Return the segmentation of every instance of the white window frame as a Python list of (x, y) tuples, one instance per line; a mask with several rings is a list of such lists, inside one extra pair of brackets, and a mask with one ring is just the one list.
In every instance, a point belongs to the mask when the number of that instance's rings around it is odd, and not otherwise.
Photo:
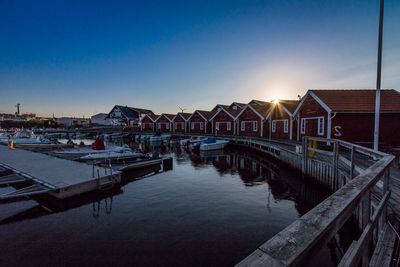
[(200, 122), (200, 130), (203, 130), (204, 129), (203, 124), (203, 122)]
[(158, 125), (158, 129), (161, 129), (161, 123), (157, 123)]
[(245, 121), (241, 121), (241, 131), (245, 131)]
[(289, 122), (286, 118), (283, 122), (284, 122), (284, 133), (288, 133), (289, 131)]
[(219, 131), (219, 122), (216, 122), (216, 127), (215, 125), (217, 131), (218, 129)]
[(166, 127), (166, 130), (169, 130), (170, 127), (168, 126), (170, 126), (169, 123), (165, 123)]
[(305, 118), (301, 118), (301, 128), (300, 126), (301, 130), (301, 134), (305, 134), (306, 126), (306, 119)]
[(191, 130), (194, 130), (194, 122), (191, 122)]
[(319, 136), (323, 136), (324, 134), (324, 130), (325, 126), (324, 123), (325, 125), (324, 120), (326, 118), (322, 117), (318, 117), (318, 130), (317, 132)]
[(231, 129), (231, 122), (227, 122), (226, 126), (227, 124), (227, 131), (230, 131)]
[(253, 121), (253, 131), (256, 132), (258, 131), (258, 122), (257, 121)]
[(274, 134), (276, 131), (276, 122), (277, 124), (276, 120), (273, 120), (272, 123), (271, 130)]

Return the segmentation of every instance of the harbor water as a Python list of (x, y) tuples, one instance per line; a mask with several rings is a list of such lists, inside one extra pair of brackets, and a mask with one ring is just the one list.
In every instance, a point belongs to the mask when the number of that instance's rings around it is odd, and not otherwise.
[(247, 256), (259, 246), (319, 203), (331, 193), (329, 189), (303, 179), (300, 173), (275, 160), (251, 151), (230, 147), (223, 151), (215, 151), (197, 154), (174, 146), (158, 146), (140, 145), (141, 149), (147, 152), (155, 151), (173, 157), (173, 170), (165, 172), (156, 169), (125, 175), (123, 186), (110, 190), (90, 193), (62, 201), (43, 196), (16, 202), (9, 202), (0, 203), (0, 248), (2, 252), (0, 259), (0, 266), (232, 266)]

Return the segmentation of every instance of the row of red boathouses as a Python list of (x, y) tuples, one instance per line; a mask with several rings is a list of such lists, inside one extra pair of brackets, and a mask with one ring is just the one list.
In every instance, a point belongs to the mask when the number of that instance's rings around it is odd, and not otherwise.
[[(366, 145), (371, 145), (373, 141), (375, 103), (375, 90), (361, 89), (335, 90), (310, 90), (299, 100), (279, 100), (279, 102), (269, 102), (253, 100), (246, 104), (235, 102), (229, 105), (218, 104), (211, 111), (196, 110), (192, 113), (163, 114), (159, 115), (149, 114), (143, 116), (141, 120), (141, 130), (147, 132), (159, 132), (205, 134), (253, 137), (291, 141), (289, 140), (299, 141), (304, 136), (310, 136), (341, 139)], [(400, 93), (395, 90), (381, 90), (380, 136), (381, 145), (400, 145)]]

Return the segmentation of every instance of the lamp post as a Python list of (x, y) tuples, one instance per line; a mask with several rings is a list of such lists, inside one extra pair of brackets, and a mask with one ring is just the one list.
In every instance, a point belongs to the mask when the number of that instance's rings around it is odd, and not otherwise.
[(377, 71), (376, 92), (375, 107), (375, 115), (374, 136), (374, 150), (378, 151), (379, 149), (379, 128), (380, 106), (381, 84), (381, 76), (382, 54), (382, 46), (383, 28), (384, 6), (384, 0), (380, 0), (380, 6), (379, 25), (378, 46), (378, 50)]

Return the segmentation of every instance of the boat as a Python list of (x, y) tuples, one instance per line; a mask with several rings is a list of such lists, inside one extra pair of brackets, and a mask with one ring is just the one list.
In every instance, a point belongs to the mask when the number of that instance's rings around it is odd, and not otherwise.
[(207, 137), (201, 136), (192, 136), (192, 137), (188, 139), (184, 139), (180, 141), (180, 145), (183, 146), (191, 145), (195, 145), (204, 141), (207, 140)]
[(229, 142), (230, 141), (224, 140), (217, 140), (217, 139), (213, 137), (209, 137), (208, 139), (200, 143), (199, 146), (200, 151), (217, 150), (219, 150), (225, 148)]
[(97, 149), (93, 149), (93, 148), (89, 146), (85, 146), (83, 147), (78, 147), (56, 151), (53, 152), (54, 155), (65, 159), (69, 159), (76, 160), (84, 156), (91, 154), (98, 154), (112, 152), (132, 151), (129, 147), (125, 146), (108, 146), (101, 150)]
[(105, 162), (113, 164), (118, 163), (126, 163), (133, 162), (140, 158), (145, 158), (146, 156), (145, 154), (138, 152), (131, 151), (127, 150), (123, 150), (119, 151), (111, 151), (100, 153), (89, 154), (81, 157), (77, 160), (79, 161), (90, 162)]
[(0, 144), (4, 145), (8, 144), (8, 138), (12, 138), (11, 139), (14, 144), (14, 145), (21, 144), (49, 144), (52, 142), (46, 138), (42, 136), (36, 136), (33, 132), (29, 131), (19, 131), (12, 135), (8, 135), (7, 139), (3, 138), (0, 140)]
[(120, 171), (129, 171), (137, 169), (151, 167), (149, 166), (161, 165), (162, 162), (162, 158), (149, 158), (145, 159), (139, 159), (136, 161), (132, 163), (126, 164), (120, 166), (116, 166), (115, 168)]

